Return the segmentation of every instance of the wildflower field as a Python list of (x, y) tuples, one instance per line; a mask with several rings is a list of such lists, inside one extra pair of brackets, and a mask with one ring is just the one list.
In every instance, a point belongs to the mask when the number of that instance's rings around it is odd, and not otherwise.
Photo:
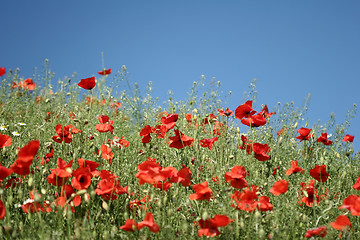
[(303, 239), (307, 238), (342, 239), (360, 239), (360, 155), (354, 153), (355, 136), (347, 131), (356, 112), (355, 104), (348, 112), (346, 122), (336, 125), (334, 120), (313, 125), (303, 120), (308, 106), (298, 107), (291, 103), (270, 106), (256, 101), (256, 82), (252, 81), (243, 102), (233, 109), (229, 109), (221, 92), (220, 82), (208, 81), (203, 78), (193, 84), (187, 99), (177, 101), (170, 95), (167, 102), (162, 104), (151, 94), (152, 86), (150, 82), (145, 93), (141, 94), (138, 86), (128, 81), (126, 68), (124, 65), (116, 74), (109, 69), (94, 73), (94, 77), (78, 79), (74, 76), (57, 82), (53, 78), (53, 74), (45, 68), (44, 73), (30, 77), (21, 77), (19, 71), (0, 68), (0, 236), (6, 239), (202, 239), (210, 237), (217, 239)]

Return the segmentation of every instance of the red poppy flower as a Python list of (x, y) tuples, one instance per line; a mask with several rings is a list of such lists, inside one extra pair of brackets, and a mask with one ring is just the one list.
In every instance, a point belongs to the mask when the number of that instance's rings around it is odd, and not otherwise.
[(278, 167), (274, 167), (272, 175), (275, 175), (280, 168), (280, 166), (276, 166)]
[(5, 187), (5, 189), (14, 188), (18, 186), (18, 185), (22, 183), (22, 182), (21, 178), (17, 178), (13, 176), (11, 178), (7, 180)]
[(105, 115), (100, 115), (98, 118), (98, 119), (100, 123), (95, 126), (96, 130), (100, 132), (106, 132), (110, 131), (112, 135), (113, 133), (113, 129), (115, 128), (111, 125), (113, 125), (113, 121), (108, 119), (110, 118), (109, 117)]
[(247, 126), (252, 127), (257, 127), (265, 125), (267, 121), (260, 112), (258, 114), (250, 116), (250, 117), (242, 119), (241, 122), (242, 123)]
[(224, 123), (217, 121), (215, 121), (213, 125), (213, 135), (217, 135), (219, 136), (223, 133), (225, 132), (228, 127), (228, 125), (227, 127)]
[(0, 133), (0, 148), (9, 147), (12, 143), (12, 138), (9, 136), (4, 134), (4, 135)]
[(287, 130), (288, 129), (281, 129), (277, 132), (277, 136), (283, 135)]
[(180, 183), (185, 187), (186, 187), (190, 186), (192, 178), (192, 173), (189, 168), (182, 164), (183, 168), (179, 170), (179, 171), (174, 174), (170, 180), (170, 182), (175, 183)]
[(238, 106), (235, 111), (235, 117), (238, 119), (243, 119), (244, 117), (248, 118), (256, 113), (252, 107), (252, 101), (250, 100), (248, 101), (242, 105)]
[(165, 125), (156, 125), (154, 129), (155, 133), (157, 134), (157, 138), (164, 138), (167, 131), (167, 129)]
[(139, 172), (135, 174), (135, 178), (136, 176), (139, 180), (139, 184), (142, 185), (146, 183), (152, 184), (155, 183), (154, 176), (156, 176), (161, 171), (162, 167), (156, 161), (156, 159), (146, 158), (148, 159), (144, 162), (140, 164), (139, 163), (137, 167), (139, 171)]
[(112, 70), (110, 68), (108, 69), (104, 69), (103, 71), (99, 71), (98, 74), (103, 75), (107, 75), (111, 74)]
[(30, 141), (27, 145), (20, 149), (18, 156), (16, 160), (10, 167), (13, 171), (14, 172), (20, 175), (28, 175), (30, 172), (30, 166), (32, 163), (33, 159), (37, 153), (40, 145), (40, 142), (37, 140), (32, 140), (34, 141)]
[(153, 184), (152, 184), (154, 187), (159, 189), (163, 191), (167, 191), (172, 185), (169, 181), (157, 181)]
[(194, 141), (194, 139), (185, 135), (178, 130), (176, 130), (178, 129), (174, 130), (175, 134), (175, 136), (169, 137), (170, 141), (169, 143), (169, 147), (175, 148), (178, 149), (184, 148), (186, 146), (191, 146)]
[(139, 179), (139, 184), (142, 185), (146, 183), (152, 184), (153, 186), (161, 189), (166, 191), (171, 185), (171, 184), (165, 181), (170, 178), (171, 178), (175, 175), (177, 171), (175, 168), (171, 167), (167, 167), (163, 168), (157, 163), (155, 159), (148, 158), (147, 161), (144, 162), (138, 165), (138, 170), (140, 171), (134, 175)]
[(23, 83), (23, 87), (24, 89), (33, 90), (35, 89), (36, 85), (33, 81), (33, 80), (29, 78), (29, 79), (24, 80)]
[(218, 140), (218, 137), (213, 137), (215, 138), (207, 139), (200, 140), (200, 145), (203, 147), (208, 147), (210, 151), (211, 149), (212, 151), (212, 149), (214, 142)]
[(52, 145), (48, 146), (49, 149), (50, 147), (50, 153), (45, 154), (44, 158), (42, 158), (41, 163), (40, 161), (41, 165), (44, 165), (46, 163), (48, 163), (53, 156), (54, 151), (53, 147), (50, 146)]
[(342, 141), (347, 142), (353, 142), (354, 138), (354, 136), (350, 135), (346, 135), (342, 140)]
[(170, 129), (174, 128), (175, 124), (176, 126), (176, 122), (178, 119), (178, 114), (170, 114), (165, 117), (162, 117), (161, 119), (161, 123), (165, 126), (167, 130), (165, 131), (169, 131)]
[(91, 178), (92, 176), (90, 172), (89, 168), (79, 168), (75, 170), (74, 170), (72, 174), (73, 178), (74, 177), (71, 182), (72, 187), (73, 187), (78, 190), (86, 189), (90, 186), (91, 182)]
[(68, 173), (71, 171), (67, 171), (68, 168), (71, 169), (73, 162), (73, 160), (72, 160), (67, 164), (63, 159), (59, 158), (58, 157), (57, 162), (58, 167), (55, 169), (49, 169), (51, 170), (51, 174), (47, 177), (48, 184), (49, 183), (55, 186), (64, 186), (67, 181), (70, 176), (71, 178), (71, 173)]
[(142, 136), (142, 143), (149, 143), (151, 140), (152, 139), (150, 135), (151, 133), (155, 133), (155, 129), (150, 126), (151, 125), (146, 125), (146, 126), (142, 128), (140, 132), (140, 136)]
[(271, 149), (270, 148), (267, 144), (254, 143), (253, 146), (254, 157), (258, 160), (261, 161), (265, 161), (270, 159), (270, 156), (267, 155), (268, 151), (269, 153)]
[(273, 209), (273, 205), (270, 202), (270, 198), (266, 196), (262, 196), (259, 198), (259, 202), (258, 209), (261, 211), (270, 211)]
[(143, 221), (138, 223), (138, 225), (137, 227), (139, 230), (144, 227), (148, 227), (150, 231), (156, 233), (160, 231), (160, 229), (159, 225), (155, 223), (154, 218), (152, 213), (148, 212), (147, 212)]
[(209, 116), (203, 119), (202, 122), (204, 125), (210, 124), (208, 123), (211, 122), (211, 123), (216, 121), (216, 119), (215, 115), (211, 113), (210, 115), (209, 113)]
[(230, 182), (231, 186), (237, 189), (248, 187), (248, 185), (245, 179), (245, 178), (247, 174), (245, 167), (241, 166), (234, 166), (231, 170), (230, 172), (226, 172), (225, 174), (225, 178), (226, 182)]
[(98, 184), (96, 189), (95, 190), (95, 194), (100, 195), (105, 200), (113, 200), (117, 199), (118, 195), (122, 194), (127, 193), (128, 187), (123, 188), (115, 178), (104, 178), (106, 179), (102, 179)]
[(224, 109), (226, 110), (221, 109), (217, 109), (217, 110), (221, 116), (224, 116), (228, 117), (232, 115), (233, 114), (233, 110), (232, 112), (229, 108)]
[(126, 141), (122, 135), (121, 138), (120, 138), (116, 136), (114, 136), (113, 140), (108, 140), (108, 142), (110, 142), (112, 146), (115, 146), (121, 149), (123, 148), (127, 148), (130, 144), (127, 140)]
[(6, 209), (1, 199), (0, 201), (0, 219), (3, 219), (5, 217), (6, 213)]
[(305, 170), (298, 166), (298, 163), (296, 159), (295, 161), (291, 161), (291, 168), (286, 171), (285, 173), (286, 175), (290, 175), (294, 173), (301, 172), (302, 174), (306, 171)]
[(325, 237), (327, 233), (327, 227), (325, 226), (320, 226), (320, 227), (312, 229), (310, 229), (306, 232), (305, 237), (307, 238), (319, 236), (321, 237)]
[(99, 176), (100, 172), (97, 169), (97, 168), (99, 165), (99, 163), (89, 160), (86, 160), (82, 158), (79, 158), (78, 160), (78, 164), (80, 168), (86, 168), (86, 167), (90, 168), (90, 170), (92, 177), (94, 177)]
[(344, 208), (349, 210), (353, 216), (360, 216), (360, 196), (355, 195), (351, 195), (344, 199), (343, 204), (343, 205), (338, 208), (340, 209)]
[(256, 208), (258, 207), (258, 196), (256, 193), (257, 189), (259, 189), (255, 186), (252, 186), (251, 191), (249, 187), (246, 189), (240, 192), (241, 191), (235, 191), (234, 194), (231, 194), (231, 197), (235, 203), (234, 203), (231, 205), (237, 209), (239, 209), (245, 211), (251, 212)]
[(280, 180), (276, 182), (270, 190), (269, 192), (273, 194), (275, 196), (277, 196), (287, 192), (288, 188), (288, 181), (284, 180)]
[[(74, 197), (73, 193), (74, 195), (76, 193), (74, 188), (70, 185), (69, 184), (61, 186), (61, 190), (60, 197), (57, 198), (56, 201), (61, 207), (69, 207), (64, 205), (66, 204), (70, 204), (72, 211), (74, 211), (72, 205), (76, 207), (80, 205), (81, 203), (81, 197), (79, 194)], [(69, 200), (71, 201), (68, 201)]]
[(296, 137), (296, 138), (300, 140), (300, 142), (304, 140), (308, 140), (312, 137), (312, 133), (311, 135), (310, 133), (312, 129), (305, 128), (301, 128), (296, 131), (300, 134), (300, 135)]
[(95, 79), (95, 77), (89, 77), (91, 78), (81, 79), (81, 80), (78, 84), (78, 86), (87, 90), (90, 90), (94, 88), (96, 84)]
[[(321, 200), (319, 194), (318, 196), (318, 191), (315, 187), (315, 180), (310, 180), (310, 183), (307, 185), (303, 182), (300, 183), (301, 189), (299, 189), (300, 195), (301, 198), (300, 203), (304, 203), (309, 207), (312, 207), (314, 203), (315, 199), (318, 205), (320, 201)], [(306, 191), (306, 195), (305, 196), (304, 191)], [(301, 205), (303, 204), (299, 204)]]
[[(146, 195), (140, 200), (136, 199), (132, 201), (129, 201), (129, 210), (134, 211), (141, 210), (139, 209), (147, 210), (151, 208), (152, 207), (149, 207), (150, 196)], [(130, 194), (133, 195), (133, 194), (134, 193)]]
[(341, 215), (339, 216), (338, 216), (335, 222), (331, 222), (330, 225), (335, 229), (342, 231), (348, 228), (352, 228), (352, 227), (351, 223), (349, 219), (346, 215)]
[(1, 162), (0, 164), (0, 183), (7, 177), (11, 175), (13, 172), (13, 170), (9, 168), (7, 168), (1, 165)]
[(273, 115), (277, 113), (275, 112), (271, 112), (270, 114), (267, 106), (268, 105), (265, 105), (260, 113), (266, 118), (269, 118)]
[(192, 194), (189, 196), (190, 200), (207, 200), (209, 201), (213, 196), (213, 192), (208, 186), (208, 182), (206, 181), (199, 184), (196, 184), (192, 186), (193, 190), (197, 193)]
[[(111, 160), (114, 158), (114, 153), (113, 153), (111, 148), (104, 144), (101, 145), (101, 149), (102, 157), (103, 159), (108, 161), (111, 166), (112, 164)], [(99, 152), (98, 153), (99, 155)]]
[(351, 187), (356, 190), (360, 190), (360, 174), (359, 176), (356, 181), (356, 183)]
[[(42, 212), (49, 212), (52, 210), (44, 200), (44, 203), (42, 207), (39, 201), (35, 201), (35, 195), (33, 194), (33, 190), (31, 190), (29, 196), (30, 194), (30, 199), (26, 200), (21, 206), (22, 209), (24, 213), (33, 213), (41, 211)], [(41, 195), (36, 192), (35, 192), (37, 199), (41, 199)]]
[(70, 124), (65, 126), (65, 127), (69, 129), (68, 130), (73, 134), (76, 134), (81, 132), (81, 130), (74, 127), (74, 126)]
[(118, 178), (118, 176), (113, 174), (113, 172), (106, 170), (101, 170), (99, 175), (101, 179), (107, 179), (109, 178), (114, 179)]
[(2, 67), (0, 69), (0, 77), (3, 76), (6, 72), (6, 68)]
[(320, 165), (322, 166), (316, 165), (314, 169), (309, 170), (311, 176), (315, 179), (320, 182), (324, 182), (328, 179), (329, 175), (326, 171), (326, 165)]
[(247, 150), (245, 151), (249, 154), (251, 154), (253, 150), (253, 145), (252, 141), (248, 141), (246, 137), (247, 136), (242, 135), (241, 137), (242, 143), (242, 147), (240, 144), (236, 147), (240, 149)]
[(317, 142), (321, 142), (325, 145), (332, 145), (333, 142), (327, 139), (327, 133), (321, 133), (321, 135), (317, 140)]
[(192, 114), (188, 113), (184, 115), (186, 116), (185, 117), (188, 123), (191, 124), (193, 119)]
[(138, 229), (138, 225), (134, 219), (127, 219), (124, 225), (120, 226), (120, 230), (121, 229), (125, 231), (129, 231), (133, 232)]
[(235, 220), (231, 219), (230, 219), (225, 215), (215, 215), (214, 218), (203, 220), (205, 219), (201, 219), (200, 218), (199, 223), (201, 229), (198, 230), (198, 236), (203, 236), (212, 237), (217, 236), (221, 234), (219, 230), (218, 231), (218, 227), (224, 227)]
[(57, 126), (56, 124), (56, 129), (55, 129), (57, 134), (58, 134), (57, 136), (53, 136), (52, 138), (55, 142), (60, 143), (64, 141), (66, 143), (71, 143), (72, 141), (72, 137), (70, 129), (70, 127), (66, 126), (63, 127), (62, 125), (58, 124)]

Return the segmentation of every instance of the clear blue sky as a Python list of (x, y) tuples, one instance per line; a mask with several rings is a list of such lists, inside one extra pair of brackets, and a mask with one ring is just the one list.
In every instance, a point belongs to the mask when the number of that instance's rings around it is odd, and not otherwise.
[[(36, 1), (2, 1), (0, 12), (1, 31), (0, 42), (0, 66), (9, 69), (19, 67), (24, 77), (32, 76), (34, 67), (41, 68), (45, 58), (50, 60), (51, 69), (56, 75), (55, 79), (71, 76), (73, 72), (77, 72), (79, 78), (85, 78), (95, 75), (102, 67), (101, 52), (104, 52), (106, 67), (117, 71), (124, 64), (130, 73), (129, 78), (143, 87), (151, 80), (154, 86), (154, 95), (166, 100), (166, 92), (170, 89), (174, 90), (176, 99), (185, 99), (193, 81), (199, 80), (203, 73), (209, 80), (213, 77), (222, 82), (224, 91), (233, 91), (229, 104), (233, 110), (242, 103), (243, 95), (252, 79), (258, 78), (259, 104), (267, 104), (271, 111), (276, 103), (294, 101), (296, 106), (301, 106), (308, 92), (312, 95), (308, 117), (313, 122), (320, 118), (325, 123), (329, 118), (330, 113), (335, 112), (338, 123), (343, 121), (347, 110), (355, 103), (360, 105), (360, 1), (307, 0), (303, 1), (217, 1), (210, 0), (155, 1), (49, 1), (40, 0)], [(360, 114), (357, 114), (348, 133), (355, 136), (354, 146), (359, 150), (360, 134)]]

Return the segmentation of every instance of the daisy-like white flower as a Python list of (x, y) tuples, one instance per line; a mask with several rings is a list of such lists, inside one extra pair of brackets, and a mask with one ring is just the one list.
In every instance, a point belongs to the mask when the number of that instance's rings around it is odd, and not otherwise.
[(15, 131), (13, 131), (12, 134), (14, 136), (20, 136), (20, 133), (19, 133)]
[(19, 123), (18, 124), (18, 125), (23, 126), (27, 125), (26, 124), (26, 123), (21, 122)]
[(0, 130), (7, 130), (6, 126), (3, 124), (0, 125)]

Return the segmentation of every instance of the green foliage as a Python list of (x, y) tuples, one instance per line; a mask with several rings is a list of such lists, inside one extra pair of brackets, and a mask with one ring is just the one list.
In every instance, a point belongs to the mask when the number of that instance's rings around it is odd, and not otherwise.
[[(360, 172), (359, 155), (354, 155), (352, 145), (341, 141), (356, 111), (356, 106), (350, 109), (345, 123), (336, 125), (333, 117), (323, 126), (317, 124), (312, 126), (314, 137), (308, 141), (298, 142), (296, 129), (309, 126), (303, 119), (307, 110), (307, 101), (302, 108), (295, 107), (293, 103), (279, 104), (273, 109), (278, 113), (269, 119), (266, 125), (256, 128), (241, 127), (248, 132), (240, 133), (240, 122), (234, 115), (228, 117), (218, 115), (217, 108), (226, 108), (220, 82), (214, 79), (207, 83), (205, 77), (194, 83), (186, 100), (176, 101), (170, 93), (168, 103), (163, 108), (152, 94), (152, 83), (148, 84), (145, 94), (141, 94), (139, 87), (128, 79), (125, 65), (115, 74), (114, 86), (106, 86), (106, 76), (97, 79), (97, 87), (81, 96), (75, 76), (59, 81), (59, 88), (52, 86), (53, 75), (46, 64), (44, 74), (33, 79), (38, 84), (34, 91), (11, 88), (13, 82), (23, 81), (18, 70), (8, 73), (2, 81), (0, 92), (0, 122), (7, 128), (0, 133), (13, 137), (11, 146), (1, 149), (0, 164), (8, 168), (17, 159), (18, 149), (23, 147), (31, 140), (40, 140), (41, 146), (31, 165), (33, 173), (24, 177), (14, 174), (5, 178), (0, 189), (0, 198), (5, 205), (6, 215), (1, 221), (0, 235), (10, 239), (148, 239), (196, 239), (199, 226), (194, 224), (202, 218), (211, 218), (218, 214), (226, 215), (235, 221), (220, 229), (219, 239), (265, 239), (269, 236), (273, 239), (302, 239), (308, 229), (324, 225), (328, 227), (327, 239), (335, 239), (340, 232), (331, 228), (329, 224), (346, 211), (338, 209), (346, 197), (357, 192), (352, 188)], [(77, 194), (81, 196), (81, 205), (74, 208), (74, 212), (53, 204), (62, 190), (48, 183), (47, 177), (57, 166), (57, 158), (62, 158), (67, 163), (73, 159), (72, 172), (78, 167), (77, 159), (81, 158), (99, 163), (98, 170), (110, 170), (117, 176), (121, 186), (129, 186), (128, 192), (111, 201), (102, 199), (95, 191), (100, 177), (93, 177), (90, 187)], [(259, 196), (269, 196), (273, 211), (262, 212), (257, 210), (250, 212), (234, 209), (231, 195), (237, 190), (225, 181), (224, 174), (237, 165), (244, 166), (249, 174), (245, 178), (249, 186), (257, 185)], [(187, 188), (176, 182), (165, 192), (148, 184), (141, 185), (135, 175), (138, 171), (137, 166), (148, 158), (155, 158), (162, 167), (174, 167), (179, 171), (185, 164), (192, 172), (191, 186)], [(191, 147), (179, 149), (169, 148), (169, 137), (174, 136), (174, 130), (167, 132), (164, 138), (153, 137), (150, 143), (143, 144), (139, 132), (146, 125), (154, 126), (159, 124), (164, 111), (180, 115), (175, 128), (195, 140)], [(299, 204), (301, 192), (300, 182), (308, 183), (312, 178), (308, 171), (321, 164), (326, 164), (330, 178), (325, 182), (315, 184), (320, 194), (325, 195), (324, 199), (310, 207)], [(129, 217), (139, 222), (143, 220), (147, 211), (152, 213), (161, 230), (157, 234), (145, 229), (133, 232), (127, 232), (119, 229)], [(259, 161), (245, 151), (238, 148), (243, 134), (253, 142), (269, 145), (271, 159), (264, 162)], [(42, 203), (47, 200), (52, 211), (25, 214), (20, 206), (29, 198), (30, 191), (37, 191), (42, 197), (35, 202)], [(103, 144), (115, 137), (123, 137), (131, 144), (127, 147), (111, 147), (114, 154), (112, 165), (97, 154)], [(74, 135), (71, 144), (55, 142), (52, 137), (57, 135), (55, 128), (59, 124), (64, 126), (71, 124), (82, 132)], [(215, 196), (211, 201), (190, 200), (189, 195), (194, 193), (192, 185), (207, 181)], [(114, 132), (98, 132), (95, 128), (99, 115), (107, 115), (113, 122)], [(269, 191), (275, 182), (281, 179), (289, 180), (289, 191), (279, 196), (273, 196)], [(214, 138), (213, 129), (219, 123), (224, 125), (212, 150), (201, 146), (200, 140)], [(149, 196), (148, 209), (129, 210), (129, 202)], [(353, 227), (352, 231), (345, 231), (343, 235), (355, 239), (359, 232), (359, 217), (348, 215)], [(333, 144), (329, 147), (315, 141), (321, 132), (332, 133)], [(284, 175), (294, 159), (305, 170), (304, 174)], [(250, 90), (244, 101), (257, 99), (255, 79), (250, 85)], [(4, 188), (10, 178), (18, 178), (22, 181), (16, 188)], [(54, 157), (42, 166), (41, 161), (50, 150), (50, 145), (54, 150)], [(216, 121), (210, 121), (206, 125), (201, 122), (212, 113), (216, 115)], [(192, 124), (186, 120), (185, 114), (192, 114)], [(120, 108), (112, 106), (118, 102), (122, 103)], [(273, 175), (273, 169), (279, 166), (277, 173)], [(284, 129), (283, 134), (277, 135), (279, 129)], [(12, 132), (18, 132), (21, 136), (14, 136)]]

